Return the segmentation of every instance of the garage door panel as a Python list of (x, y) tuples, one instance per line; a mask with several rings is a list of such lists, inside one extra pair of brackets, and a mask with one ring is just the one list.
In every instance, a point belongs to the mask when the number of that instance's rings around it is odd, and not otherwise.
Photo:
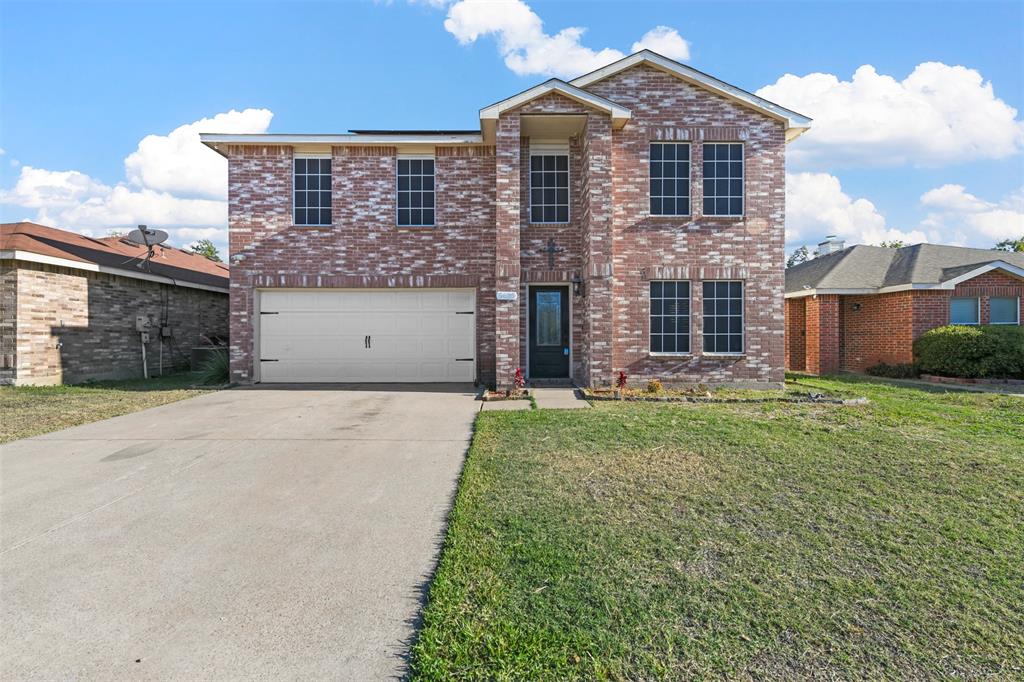
[(267, 382), (330, 382), (473, 381), (475, 377), (475, 316), (471, 314), (475, 307), (474, 291), (400, 290), (315, 290), (293, 291), (261, 291), (260, 310), (276, 314), (260, 316), (260, 358), (276, 362), (261, 362), (261, 380)]

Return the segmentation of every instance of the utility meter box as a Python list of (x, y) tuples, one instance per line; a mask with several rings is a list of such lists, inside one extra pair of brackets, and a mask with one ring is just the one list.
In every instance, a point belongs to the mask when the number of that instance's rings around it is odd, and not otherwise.
[(150, 326), (150, 319), (146, 316), (140, 315), (136, 317), (136, 331), (143, 332), (148, 330)]

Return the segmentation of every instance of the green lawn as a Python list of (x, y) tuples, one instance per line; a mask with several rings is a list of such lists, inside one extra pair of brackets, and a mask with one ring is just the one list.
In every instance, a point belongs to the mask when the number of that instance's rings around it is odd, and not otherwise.
[(124, 414), (203, 394), (211, 389), (191, 387), (195, 379), (189, 374), (180, 374), (156, 379), (104, 382), (71, 386), (20, 387), (0, 386), (0, 443), (7, 442)]
[(859, 678), (1019, 678), (1024, 675), (1024, 400), (1008, 396), (915, 389), (865, 381), (800, 379), (803, 388), (872, 399), (868, 406), (598, 403), (589, 411), (488, 412), (480, 414), (413, 658), (414, 677), (425, 679)]

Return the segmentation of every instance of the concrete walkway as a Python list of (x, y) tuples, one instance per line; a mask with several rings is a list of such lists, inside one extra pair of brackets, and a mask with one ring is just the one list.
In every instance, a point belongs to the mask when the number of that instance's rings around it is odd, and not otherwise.
[(586, 401), (579, 398), (577, 389), (566, 387), (539, 387), (530, 389), (535, 400), (538, 409), (590, 409), (590, 404)]
[(225, 391), (1, 446), (0, 535), (0, 677), (7, 679), (332, 679), (375, 680), (402, 676), (477, 410), (472, 387), (368, 386)]

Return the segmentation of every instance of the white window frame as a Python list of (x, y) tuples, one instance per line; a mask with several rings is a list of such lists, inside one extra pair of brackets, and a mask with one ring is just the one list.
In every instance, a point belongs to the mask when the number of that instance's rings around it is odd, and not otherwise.
[[(395, 167), (395, 226), (401, 229), (412, 228), (431, 228), (437, 226), (437, 164), (435, 156), (431, 155), (411, 155), (401, 154), (396, 156)], [(433, 172), (434, 186), (432, 192), (434, 200), (434, 205), (432, 210), (434, 215), (434, 221), (429, 224), (424, 223), (420, 224), (412, 224), (404, 225), (399, 222), (399, 203), (398, 199), (399, 191), (398, 187), (399, 175), (399, 161), (403, 160), (429, 160), (433, 162), (434, 174)]]
[[(1008, 296), (989, 296), (990, 324), (997, 325), (1016, 326), (1020, 326), (1020, 297)], [(991, 303), (992, 299), (1006, 299), (1015, 301), (1014, 312), (1015, 310), (1016, 318), (1013, 322), (993, 322), (991, 318)]]
[[(981, 296), (954, 296), (950, 298), (949, 307), (949, 325), (968, 326), (979, 326), (981, 323)], [(953, 312), (952, 305), (954, 300), (971, 300), (972, 298), (975, 302), (976, 318), (976, 322), (957, 322), (953, 321)]]
[[(563, 225), (570, 224), (572, 220), (572, 190), (571, 157), (568, 148), (562, 149), (545, 149), (541, 146), (537, 148), (531, 148), (529, 153), (528, 180), (529, 203), (528, 210), (528, 223), (532, 225)], [(545, 156), (566, 156), (567, 188), (567, 219), (563, 221), (533, 221), (532, 180), (532, 158)], [(556, 209), (559, 204), (555, 203)]]
[[(333, 197), (333, 182), (334, 166), (333, 159), (331, 154), (313, 154), (307, 153), (293, 155), (291, 166), (292, 182), (293, 186), (291, 212), (292, 224), (298, 227), (330, 227), (334, 224)], [(314, 223), (299, 223), (295, 221), (297, 192), (306, 190), (298, 190), (295, 186), (295, 161), (304, 159), (324, 159), (331, 160), (331, 172), (329, 176), (331, 179), (331, 204), (329, 208), (331, 213), (332, 223), (322, 223), (318, 222)]]
[[(647, 208), (649, 216), (655, 218), (690, 217), (693, 212), (693, 180), (692, 143), (688, 141), (678, 141), (650, 140), (648, 147), (648, 204)], [(688, 156), (686, 160), (688, 169), (687, 183), (688, 191), (686, 199), (689, 210), (685, 213), (653, 213), (650, 209), (650, 202), (654, 197), (650, 191), (650, 183), (653, 179), (650, 174), (651, 165), (654, 161), (649, 153), (654, 144), (683, 146), (687, 148)], [(673, 198), (678, 201), (678, 197), (673, 194)], [(659, 198), (663, 198), (667, 195), (662, 194)]]
[[(693, 286), (691, 280), (679, 279), (657, 279), (647, 281), (648, 311), (648, 334), (647, 345), (648, 355), (654, 357), (688, 357), (693, 355), (694, 336), (693, 331)], [(676, 284), (685, 283), (688, 288), (688, 295), (689, 311), (687, 315), (687, 330), (689, 351), (677, 351), (671, 352), (650, 350), (652, 337), (656, 333), (652, 331), (653, 307), (653, 300), (650, 291), (653, 282), (672, 282)], [(666, 317), (664, 314), (658, 317)]]
[[(701, 174), (701, 216), (705, 216), (711, 218), (741, 218), (745, 216), (747, 206), (746, 202), (745, 169), (745, 162), (746, 148), (745, 143), (738, 141), (704, 141), (702, 145)], [(741, 195), (738, 197), (741, 202), (742, 211), (737, 214), (727, 213), (729, 214), (707, 213), (704, 210), (704, 201), (708, 198), (704, 191), (704, 182), (707, 178), (703, 172), (703, 165), (707, 160), (704, 154), (704, 149), (709, 145), (734, 145), (739, 144), (741, 148), (741, 157), (740, 159), (741, 171), (740, 181), (741, 185)], [(722, 197), (714, 196), (715, 199), (724, 198), (722, 199), (730, 200), (737, 197), (730, 195), (726, 197)]]
[[(745, 280), (732, 279), (724, 279), (720, 280), (705, 280), (701, 281), (701, 317), (702, 321), (701, 336), (701, 354), (705, 356), (718, 357), (741, 357), (746, 355), (745, 350), (746, 346), (745, 319), (746, 289), (746, 284)], [(741, 350), (737, 352), (724, 352), (718, 351), (710, 352), (704, 350), (704, 337), (708, 334), (704, 321), (706, 317), (703, 312), (703, 304), (706, 299), (703, 292), (704, 283), (718, 283), (720, 282), (732, 283), (736, 282), (739, 283), (741, 288), (740, 294), (740, 329)], [(716, 329), (715, 335), (719, 334)]]

